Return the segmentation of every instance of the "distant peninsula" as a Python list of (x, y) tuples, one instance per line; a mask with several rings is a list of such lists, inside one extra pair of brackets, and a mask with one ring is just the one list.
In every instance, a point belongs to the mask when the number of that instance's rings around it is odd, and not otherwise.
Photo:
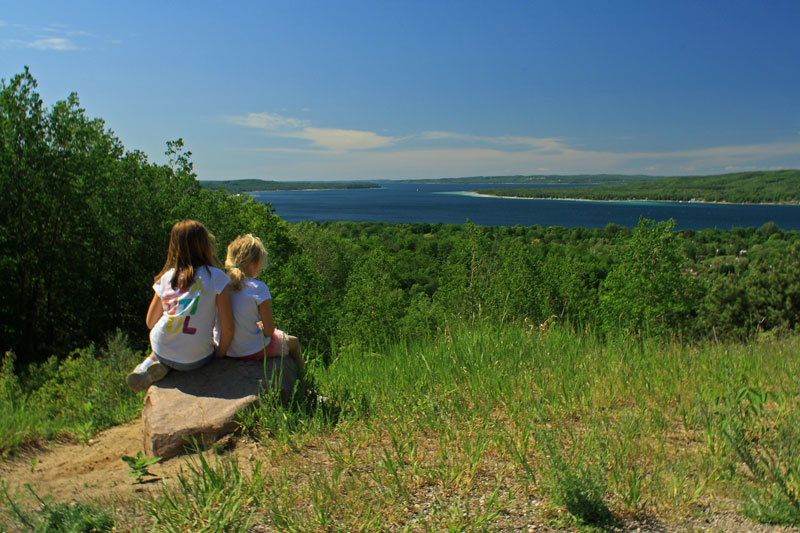
[(778, 171), (759, 171), (701, 176), (687, 176), (652, 178), (613, 185), (609, 184), (560, 188), (482, 188), (471, 192), (483, 195), (509, 197), (547, 199), (575, 199), (617, 201), (655, 201), (710, 202), (750, 204), (800, 204), (800, 170), (780, 170)]
[(243, 179), (239, 180), (225, 180), (221, 181), (203, 180), (197, 180), (203, 188), (213, 190), (224, 190), (232, 194), (259, 192), (300, 190), (354, 189), (373, 188), (381, 188), (378, 184), (372, 182), (350, 181), (275, 181), (256, 179)]

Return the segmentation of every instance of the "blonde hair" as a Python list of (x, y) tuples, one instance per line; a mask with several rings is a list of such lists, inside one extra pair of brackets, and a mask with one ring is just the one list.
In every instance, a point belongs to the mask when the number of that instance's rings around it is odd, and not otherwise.
[(161, 271), (155, 278), (156, 283), (170, 269), (175, 269), (170, 283), (173, 289), (187, 289), (192, 286), (197, 271), (200, 267), (219, 266), (218, 260), (215, 256), (214, 236), (199, 222), (194, 220), (184, 220), (175, 224), (171, 230), (167, 259)]
[(261, 240), (257, 237), (251, 234), (247, 234), (238, 237), (228, 245), (225, 266), (231, 279), (230, 286), (235, 291), (241, 290), (242, 286), (242, 280), (246, 277), (245, 268), (254, 263), (261, 261), (261, 269), (266, 268), (267, 252)]

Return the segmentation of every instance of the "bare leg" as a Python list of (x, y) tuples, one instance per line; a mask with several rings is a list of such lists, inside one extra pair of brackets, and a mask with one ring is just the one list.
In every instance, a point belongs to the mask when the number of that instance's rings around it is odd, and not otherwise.
[(305, 366), (299, 341), (296, 337), (292, 336), (287, 336), (288, 339), (289, 353), (295, 362), (298, 368), (298, 376), (302, 376), (305, 372)]

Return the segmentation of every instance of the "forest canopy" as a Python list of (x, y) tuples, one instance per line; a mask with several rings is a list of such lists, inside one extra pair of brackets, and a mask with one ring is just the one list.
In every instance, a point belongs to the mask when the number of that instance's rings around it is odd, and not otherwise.
[[(800, 315), (800, 232), (783, 232), (774, 224), (729, 230), (675, 231), (674, 222), (642, 221), (633, 229), (610, 223), (603, 229), (548, 227), (483, 227), (472, 224), (286, 223), (267, 206), (248, 196), (204, 189), (197, 181), (188, 152), (179, 140), (167, 144), (168, 164), (154, 164), (139, 150), (127, 150), (101, 119), (88, 117), (74, 93), (47, 109), (36, 92), (36, 81), (27, 70), (0, 86), (0, 334), (1, 351), (13, 350), (23, 364), (101, 342), (116, 331), (126, 333), (144, 349), (148, 334), (143, 320), (152, 294), (152, 283), (166, 256), (169, 228), (182, 218), (200, 219), (216, 236), (219, 256), (236, 235), (252, 232), (260, 236), (270, 252), (269, 267), (262, 275), (274, 293), (275, 322), (299, 337), (310, 352), (324, 357), (337, 345), (369, 346), (397, 340), (399, 334), (423, 338), (443, 332), (450, 324), (478, 320), (538, 324), (553, 317), (577, 329), (605, 335), (670, 336), (693, 339), (745, 339), (764, 332), (782, 333), (796, 329)], [(795, 179), (796, 172), (743, 174), (741, 183), (775, 177), (776, 188)]]
[(379, 188), (379, 185), (371, 182), (351, 181), (275, 181), (256, 179), (241, 179), (239, 180), (200, 180), (199, 183), (203, 188), (213, 190), (222, 190), (234, 194), (254, 192), (298, 190), (356, 189), (365, 188)]
[(474, 191), (481, 194), (499, 196), (510, 196), (524, 198), (562, 198), (604, 200), (696, 201), (739, 203), (800, 203), (800, 170), (780, 170), (776, 171), (761, 171), (702, 176), (669, 177), (629, 183), (622, 185), (608, 185), (562, 189), (545, 188), (497, 189), (486, 188)]
[(241, 232), (258, 232), (277, 257), (289, 241), (285, 224), (266, 207), (248, 198), (203, 190), (197, 182), (188, 151), (184, 151), (181, 139), (167, 144), (168, 165), (151, 164), (146, 155), (137, 150), (127, 151), (101, 119), (88, 117), (74, 93), (47, 110), (36, 90), (38, 84), (28, 70), (0, 84), (0, 239), (0, 350), (15, 350), (22, 360), (37, 360), (97, 341), (117, 329), (146, 336), (143, 319), (151, 292), (152, 279), (164, 263), (170, 226), (188, 217), (201, 219), (223, 245)]

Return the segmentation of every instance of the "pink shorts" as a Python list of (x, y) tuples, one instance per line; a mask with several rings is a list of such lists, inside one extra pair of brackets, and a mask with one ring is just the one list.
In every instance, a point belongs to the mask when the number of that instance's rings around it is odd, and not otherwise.
[(276, 328), (269, 339), (269, 343), (265, 349), (260, 350), (256, 353), (244, 356), (227, 356), (225, 357), (239, 360), (262, 360), (266, 358), (286, 356), (289, 352), (287, 336), (284, 332)]

